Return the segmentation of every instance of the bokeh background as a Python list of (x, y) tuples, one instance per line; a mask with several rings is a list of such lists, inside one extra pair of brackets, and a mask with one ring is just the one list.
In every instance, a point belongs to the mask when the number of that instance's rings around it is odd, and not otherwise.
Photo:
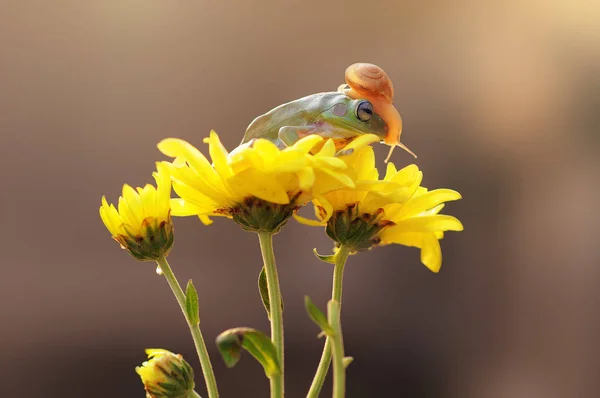
[[(448, 234), (442, 242), (444, 265), (436, 276), (420, 264), (417, 249), (390, 246), (352, 257), (346, 269), (343, 321), (347, 354), (356, 357), (348, 372), (348, 397), (599, 397), (600, 255), (598, 240), (600, 192), (600, 5), (592, 1), (366, 1), (60, 1), (8, 0), (0, 3), (0, 268), (0, 389), (4, 397), (143, 397), (142, 385), (132, 368), (144, 360), (144, 348), (161, 346), (182, 353), (199, 369), (185, 323), (164, 280), (155, 274), (153, 265), (134, 262), (111, 240), (98, 215), (101, 194), (115, 201), (124, 182), (139, 186), (148, 182), (156, 160), (163, 159), (155, 144), (165, 136), (181, 137), (202, 148), (202, 138), (215, 128), (229, 149), (238, 144), (249, 121), (279, 104), (316, 92), (333, 90), (343, 82), (344, 69), (353, 62), (373, 62), (383, 67), (395, 82), (397, 105), (404, 119), (403, 141), (418, 154), (427, 187), (452, 187), (465, 197), (445, 208), (464, 222), (465, 232)], [(208, 228), (192, 218), (176, 219), (176, 242), (170, 260), (181, 282), (193, 277), (199, 293), (203, 332), (208, 342), (223, 397), (266, 397), (269, 385), (260, 366), (247, 355), (235, 369), (226, 369), (211, 342), (221, 330), (242, 325), (269, 330), (255, 284), (261, 264), (256, 237), (221, 218)], [(275, 240), (285, 304), (288, 397), (305, 396), (323, 345), (302, 307), (305, 293), (323, 308), (330, 292), (331, 268), (312, 257), (313, 247), (324, 253), (332, 246), (322, 232), (291, 222)], [(400, 167), (414, 160), (399, 149), (392, 159)], [(381, 166), (387, 148), (377, 145)], [(198, 392), (207, 396), (198, 370)], [(322, 396), (330, 395), (329, 381)]]

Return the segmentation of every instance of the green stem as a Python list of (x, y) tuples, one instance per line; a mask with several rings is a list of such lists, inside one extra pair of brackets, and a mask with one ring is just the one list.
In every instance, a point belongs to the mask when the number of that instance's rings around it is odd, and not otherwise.
[(343, 340), (340, 321), (340, 303), (332, 299), (328, 304), (328, 322), (331, 326), (333, 330), (333, 335), (330, 337), (331, 341), (331, 348), (333, 359), (333, 398), (344, 398), (345, 394), (345, 367), (343, 362), (344, 354)]
[(185, 295), (181, 287), (169, 265), (165, 257), (161, 257), (157, 262), (171, 289), (174, 294), (188, 324), (196, 349), (200, 362), (206, 385), (208, 392), (209, 398), (218, 398), (219, 395), (214, 374), (207, 349), (198, 324), (191, 324), (186, 314)]
[[(307, 398), (318, 398), (326, 377), (331, 361), (331, 340), (328, 336), (326, 340), (321, 358), (311, 386), (307, 395)], [(341, 307), (342, 299), (342, 292), (343, 272), (345, 264), (350, 253), (350, 249), (346, 246), (342, 245), (336, 254), (333, 278), (332, 299), (338, 302)]]
[(279, 286), (279, 282), (273, 250), (272, 238), (272, 234), (268, 232), (258, 232), (261, 251), (265, 268), (268, 290), (270, 306), (271, 334), (271, 338), (277, 352), (281, 372), (277, 375), (270, 378), (271, 398), (283, 398), (284, 394), (284, 345), (283, 322), (281, 302), (281, 295)]
[(193, 390), (189, 393), (187, 398), (203, 398), (195, 391)]

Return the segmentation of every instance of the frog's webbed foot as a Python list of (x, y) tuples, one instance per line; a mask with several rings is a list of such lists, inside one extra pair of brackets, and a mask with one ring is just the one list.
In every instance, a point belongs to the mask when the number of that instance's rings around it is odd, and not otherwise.
[(351, 88), (350, 87), (348, 84), (342, 84), (338, 87), (337, 91), (340, 92), (344, 92), (344, 93)]
[(307, 126), (284, 126), (279, 129), (278, 134), (278, 138), (287, 146), (293, 146), (298, 140), (307, 135), (311, 133), (311, 129), (307, 129)]
[(354, 148), (350, 148), (348, 149), (343, 149), (336, 152), (334, 156), (336, 157), (345, 156), (351, 155), (354, 151)]

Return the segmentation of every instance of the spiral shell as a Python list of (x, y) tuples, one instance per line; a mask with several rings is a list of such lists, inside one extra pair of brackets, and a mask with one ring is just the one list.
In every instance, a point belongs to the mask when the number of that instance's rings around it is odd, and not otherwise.
[(345, 78), (346, 82), (354, 91), (367, 97), (372, 97), (384, 99), (388, 102), (392, 103), (394, 94), (393, 85), (391, 80), (385, 72), (377, 65), (366, 63), (357, 63), (348, 67), (345, 72)]

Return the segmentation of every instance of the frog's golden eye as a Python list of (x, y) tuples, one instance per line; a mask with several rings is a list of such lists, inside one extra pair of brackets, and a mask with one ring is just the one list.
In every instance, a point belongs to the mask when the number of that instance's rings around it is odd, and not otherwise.
[(370, 120), (373, 114), (373, 108), (372, 104), (368, 101), (361, 101), (358, 105), (356, 111), (356, 115), (358, 119), (365, 122)]

